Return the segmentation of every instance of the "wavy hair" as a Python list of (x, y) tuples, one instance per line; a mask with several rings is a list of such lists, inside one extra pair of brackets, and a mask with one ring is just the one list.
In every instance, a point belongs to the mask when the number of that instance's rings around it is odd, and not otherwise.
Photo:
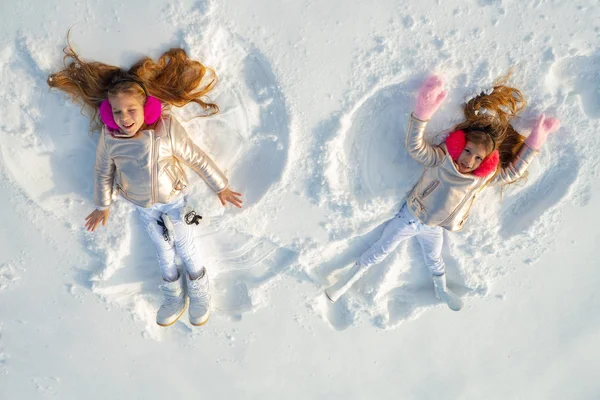
[(49, 86), (66, 92), (71, 99), (82, 106), (82, 114), (85, 110), (91, 118), (90, 126), (92, 130), (97, 130), (102, 126), (99, 118), (98, 109), (101, 102), (111, 96), (124, 92), (141, 96), (145, 101), (145, 93), (136, 82), (140, 82), (145, 88), (148, 94), (158, 98), (167, 108), (171, 105), (181, 107), (192, 102), (201, 106), (204, 112), (201, 116), (213, 115), (219, 112), (219, 107), (215, 104), (202, 99), (214, 88), (218, 80), (217, 76), (213, 69), (205, 66), (197, 60), (192, 60), (182, 48), (172, 48), (163, 54), (155, 61), (148, 57), (142, 58), (128, 70), (98, 62), (84, 61), (74, 50), (67, 37), (67, 45), (64, 49), (64, 69), (49, 76), (46, 82)]

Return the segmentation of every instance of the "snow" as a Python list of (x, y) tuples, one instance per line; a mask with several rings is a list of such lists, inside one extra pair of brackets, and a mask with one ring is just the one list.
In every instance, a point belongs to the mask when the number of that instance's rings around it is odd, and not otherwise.
[[(594, 0), (517, 2), (513, 0), (333, 2), (320, 0), (276, 1), (269, 0), (84, 2), (32, 0), (2, 4), (0, 59), (0, 207), (3, 225), (0, 247), (0, 399), (152, 398), (169, 397), (300, 399), (321, 398), (507, 399), (594, 399), (600, 397), (597, 372), (600, 368), (599, 230), (600, 58), (600, 7)], [(67, 29), (81, 57), (127, 67), (144, 54), (155, 58), (172, 46), (181, 47), (216, 71), (221, 81), (210, 97), (221, 107), (221, 114), (207, 119), (191, 118), (199, 111), (191, 106), (175, 111), (196, 142), (228, 173), (232, 188), (244, 194), (244, 209), (223, 208), (199, 178), (193, 179), (192, 196), (204, 219), (196, 235), (213, 284), (214, 311), (208, 324), (198, 329), (183, 319), (166, 330), (154, 324), (160, 274), (152, 246), (130, 206), (121, 200), (112, 207), (109, 224), (92, 234), (83, 229), (83, 218), (93, 209), (92, 184), (95, 137), (88, 134), (89, 120), (61, 93), (47, 90), (46, 76), (60, 68)], [(515, 126), (525, 134), (542, 110), (561, 119), (562, 125), (530, 168), (527, 182), (503, 190), (490, 189), (478, 200), (464, 232), (446, 234), (444, 252), (450, 285), (465, 299), (465, 309), (455, 314), (434, 298), (432, 283), (416, 242), (411, 240), (370, 271), (336, 304), (327, 303), (322, 291), (381, 233), (383, 223), (393, 215), (422, 171), (403, 149), (404, 133), (417, 86), (431, 71), (444, 75), (449, 96), (428, 127), (429, 139), (438, 140), (460, 119), (460, 103), (485, 88), (515, 66), (511, 82), (522, 89), (530, 105)]]

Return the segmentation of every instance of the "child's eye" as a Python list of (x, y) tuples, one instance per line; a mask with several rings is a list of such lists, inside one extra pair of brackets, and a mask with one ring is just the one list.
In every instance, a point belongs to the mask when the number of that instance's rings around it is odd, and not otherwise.
[(482, 161), (482, 158), (478, 156), (477, 159), (478, 161)]
[(465, 149), (465, 152), (468, 154), (470, 154), (470, 150), (469, 149)]
[(119, 114), (122, 112), (120, 111), (113, 111), (113, 114)]

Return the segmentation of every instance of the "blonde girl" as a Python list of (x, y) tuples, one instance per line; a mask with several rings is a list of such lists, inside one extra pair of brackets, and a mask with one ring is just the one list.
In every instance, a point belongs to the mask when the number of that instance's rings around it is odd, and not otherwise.
[(540, 116), (530, 135), (526, 139), (515, 131), (510, 122), (525, 107), (525, 101), (520, 91), (502, 83), (496, 84), (490, 94), (482, 93), (467, 102), (463, 109), (465, 120), (456, 126), (441, 145), (433, 145), (424, 141), (424, 134), (427, 123), (448, 94), (443, 89), (443, 80), (437, 76), (432, 76), (420, 87), (415, 111), (411, 114), (406, 135), (406, 148), (410, 156), (425, 167), (421, 177), (408, 196), (397, 215), (388, 222), (379, 240), (361, 255), (348, 274), (324, 292), (333, 303), (348, 290), (364, 273), (371, 266), (380, 262), (403, 241), (411, 237), (416, 237), (421, 247), (425, 261), (432, 275), (436, 295), (448, 305), (450, 309), (457, 311), (463, 307), (463, 301), (446, 286), (444, 261), (441, 256), (444, 230), (458, 231), (463, 228), (472, 205), (482, 190), (491, 185), (510, 184), (523, 177), (529, 164), (537, 154), (549, 134), (557, 130), (560, 124), (558, 119)]
[[(183, 127), (169, 111), (171, 106), (181, 107), (191, 102), (199, 104), (208, 116), (219, 112), (218, 105), (202, 100), (214, 87), (217, 81), (214, 71), (189, 57), (183, 49), (170, 49), (156, 61), (146, 57), (138, 61), (128, 70), (98, 62), (83, 61), (69, 44), (65, 50), (65, 68), (47, 78), (49, 87), (64, 91), (90, 114), (92, 130), (100, 130), (95, 161), (94, 198), (96, 209), (87, 216), (85, 225), (88, 231), (94, 231), (100, 223), (105, 226), (110, 216), (109, 210), (114, 197), (120, 195), (135, 207), (144, 226), (156, 249), (161, 270), (164, 301), (157, 313), (157, 323), (162, 326), (169, 326), (176, 322), (189, 306), (189, 318), (192, 325), (203, 325), (210, 315), (210, 287), (206, 268), (200, 263), (193, 237), (192, 226), (198, 223), (196, 215), (186, 203), (185, 191), (188, 181), (182, 164), (187, 165), (201, 177), (217, 195), (224, 207), (227, 202), (241, 208), (241, 194), (228, 189), (228, 180), (215, 164), (191, 139)], [(185, 272), (181, 274), (174, 261), (177, 253), (185, 265)]]

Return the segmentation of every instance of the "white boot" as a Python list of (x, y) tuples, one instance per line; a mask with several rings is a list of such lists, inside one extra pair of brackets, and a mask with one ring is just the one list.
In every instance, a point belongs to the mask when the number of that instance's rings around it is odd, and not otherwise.
[(204, 268), (201, 276), (194, 280), (191, 280), (188, 275), (187, 285), (189, 300), (190, 298), (189, 315), (190, 323), (195, 326), (200, 326), (207, 322), (210, 314), (210, 290), (208, 276), (205, 268)]
[(446, 278), (444, 274), (440, 276), (433, 276), (433, 280), (435, 288), (435, 291), (437, 298), (445, 302), (451, 310), (456, 311), (460, 311), (463, 306), (463, 302), (460, 297), (448, 289), (446, 285)]
[(160, 286), (164, 293), (165, 299), (157, 313), (157, 317), (156, 321), (158, 325), (165, 326), (169, 326), (175, 323), (185, 311), (188, 305), (188, 302), (184, 290), (183, 275), (179, 274), (178, 280), (171, 282), (163, 281)]
[(331, 302), (335, 302), (358, 280), (359, 280), (366, 271), (366, 268), (362, 268), (358, 263), (355, 263), (349, 272), (332, 286), (325, 290), (325, 294)]

